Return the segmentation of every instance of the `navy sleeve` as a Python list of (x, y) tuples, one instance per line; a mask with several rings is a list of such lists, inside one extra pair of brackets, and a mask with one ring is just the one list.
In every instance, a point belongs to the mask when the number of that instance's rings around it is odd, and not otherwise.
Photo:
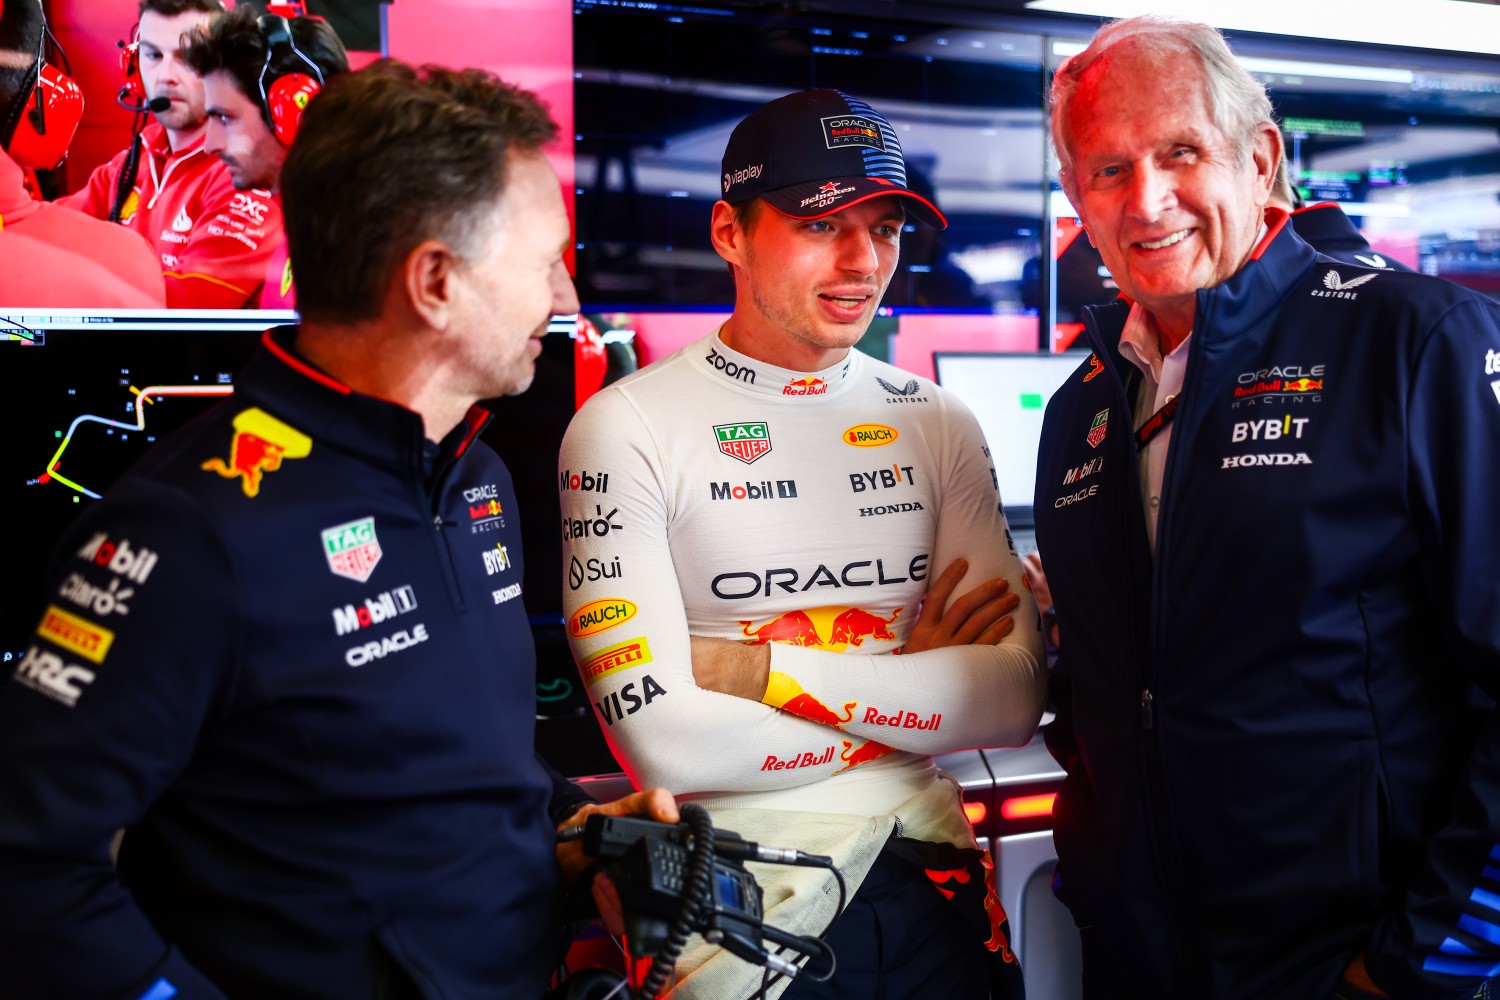
[(554, 825), (560, 824), (585, 804), (597, 802), (592, 796), (552, 767), (541, 755), (537, 753), (537, 760), (552, 782), (552, 795), (549, 805), (549, 814)]
[[(1472, 295), (1450, 311), (1424, 343), (1413, 370), (1408, 406), (1410, 496), (1424, 534), (1426, 586), (1431, 589), (1440, 620), (1434, 622), (1432, 669), (1459, 668), (1492, 698), (1500, 695), (1500, 439), (1500, 307)], [(1377, 923), (1366, 951), (1371, 978), (1392, 996), (1420, 998), (1471, 995), (1482, 980), (1500, 973), (1500, 718), (1489, 701), (1486, 719), (1466, 771), (1455, 778), (1450, 819), (1432, 840), (1397, 907)]]
[(135, 484), (122, 487), (83, 515), (59, 542), (47, 580), (48, 604), (35, 634), (11, 676), (0, 678), (0, 997), (131, 998), (219, 998), (223, 995), (158, 934), (116, 878), (110, 848), (116, 832), (137, 822), (185, 768), (232, 675), (239, 645), (230, 559), (197, 508), (166, 490)]

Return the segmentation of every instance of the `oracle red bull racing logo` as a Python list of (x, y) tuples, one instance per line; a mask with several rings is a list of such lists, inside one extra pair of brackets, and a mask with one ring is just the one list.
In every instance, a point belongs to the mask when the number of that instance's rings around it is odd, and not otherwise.
[(283, 461), (304, 458), (311, 452), (311, 438), (257, 408), (251, 408), (236, 415), (233, 420), (234, 433), (231, 440), (229, 460), (213, 457), (202, 463), (201, 468), (205, 471), (215, 472), (225, 478), (239, 478), (245, 495), (252, 498), (258, 495), (264, 474), (279, 470)]
[(878, 123), (872, 119), (864, 116), (848, 114), (821, 118), (826, 147), (832, 149), (850, 145), (864, 146), (884, 151), (885, 145)]
[(496, 530), (504, 526), (503, 507), (498, 498), (498, 487), (493, 483), (464, 490), (463, 494), (471, 524), (471, 533), (478, 533)]

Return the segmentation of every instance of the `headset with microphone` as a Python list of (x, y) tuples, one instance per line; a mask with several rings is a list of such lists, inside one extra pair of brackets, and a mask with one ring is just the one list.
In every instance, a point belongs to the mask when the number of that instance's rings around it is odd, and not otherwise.
[(119, 41), (119, 63), (124, 83), (117, 93), (117, 101), (122, 108), (137, 114), (148, 112), (157, 113), (167, 110), (170, 106), (170, 99), (159, 96), (148, 100), (139, 67), (140, 28), (138, 22), (132, 30), (129, 42)]
[[(258, 82), (264, 115), (274, 135), (283, 146), (290, 147), (294, 140), (306, 107), (324, 84), (324, 74), (317, 64), (297, 47), (292, 34), (291, 23), (284, 15), (267, 14), (257, 18), (257, 25), (266, 44), (266, 56)], [(285, 63), (290, 57), (300, 61), (311, 71), (311, 75), (300, 72), (277, 74), (271, 70), (273, 62)]]
[(0, 136), (10, 135), (7, 151), (13, 160), (23, 167), (38, 170), (52, 170), (59, 166), (67, 154), (69, 145), (83, 113), (84, 98), (81, 90), (71, 77), (46, 62), (45, 51), (50, 32), (44, 21), (38, 44), (37, 57), (28, 78), (0, 119)]

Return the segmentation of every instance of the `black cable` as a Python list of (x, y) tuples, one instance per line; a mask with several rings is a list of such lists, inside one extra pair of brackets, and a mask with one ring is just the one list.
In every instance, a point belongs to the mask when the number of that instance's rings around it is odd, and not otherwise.
[[(831, 978), (836, 968), (836, 956), (823, 940), (844, 911), (848, 897), (846, 881), (838, 868), (829, 863), (815, 865), (828, 868), (834, 876), (839, 890), (839, 901), (836, 907), (835, 913), (823, 930), (815, 939), (821, 945), (829, 960), (829, 969), (821, 976), (808, 976), (814, 982), (824, 982)], [(761, 988), (754, 996), (764, 998), (767, 990), (784, 976), (779, 971), (772, 976), (768, 967), (763, 974)], [(779, 935), (784, 935), (789, 939), (794, 937), (770, 925), (762, 925), (762, 931), (766, 937), (779, 942)], [(774, 954), (781, 955), (784, 951), (784, 947), (778, 947)], [(807, 857), (827, 860), (814, 855)], [(805, 938), (793, 938), (802, 941), (810, 940)]]
[(108, 218), (111, 223), (120, 223), (124, 206), (134, 188), (143, 146), (143, 115), (138, 113), (135, 119), (131, 144), (124, 160), (117, 180), (114, 200)]
[(684, 803), (680, 810), (682, 821), (690, 826), (693, 836), (684, 883), (683, 906), (670, 928), (666, 943), (653, 958), (650, 970), (637, 996), (642, 1000), (654, 1000), (673, 974), (676, 963), (694, 927), (699, 924), (701, 913), (708, 903), (713, 865), (713, 830), (708, 811), (696, 803)]

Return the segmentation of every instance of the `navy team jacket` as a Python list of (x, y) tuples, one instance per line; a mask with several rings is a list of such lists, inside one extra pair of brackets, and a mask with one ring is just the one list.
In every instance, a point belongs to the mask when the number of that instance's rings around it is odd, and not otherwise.
[[(554, 919), (560, 892), (549, 809), (583, 797), (554, 777), (534, 754), (534, 649), (521, 595), (521, 543), (509, 472), (489, 448), (473, 440), (484, 418), (479, 410), (433, 454), (416, 413), (351, 391), (294, 357), (286, 330), (272, 332), (226, 402), (156, 448), (61, 539), (48, 582), (50, 603), (30, 648), (0, 687), (0, 995), (9, 998), (368, 998), (405, 977), (428, 998), (538, 997), (558, 949)], [(114, 830), (127, 827), (116, 876), (107, 853)]]
[(1061, 647), (1048, 744), (1068, 773), (1055, 812), (1059, 894), (1123, 978), (1150, 997), (1326, 999), (1352, 955), (1364, 949), (1373, 979), (1397, 998), (1463, 997), (1500, 969), (1500, 729), (1491, 713), (1471, 707), (1473, 687), (1500, 694), (1500, 305), (1440, 279), (1344, 264), (1318, 255), (1276, 215), (1249, 263), (1222, 285), (1199, 291), (1187, 375), (1172, 429), (1154, 558), (1145, 535), (1132, 404), (1140, 373), (1117, 352), (1128, 303), (1094, 307), (1085, 332), (1094, 353), (1050, 400), (1042, 437), (1035, 499), (1037, 536), (1060, 618)]

